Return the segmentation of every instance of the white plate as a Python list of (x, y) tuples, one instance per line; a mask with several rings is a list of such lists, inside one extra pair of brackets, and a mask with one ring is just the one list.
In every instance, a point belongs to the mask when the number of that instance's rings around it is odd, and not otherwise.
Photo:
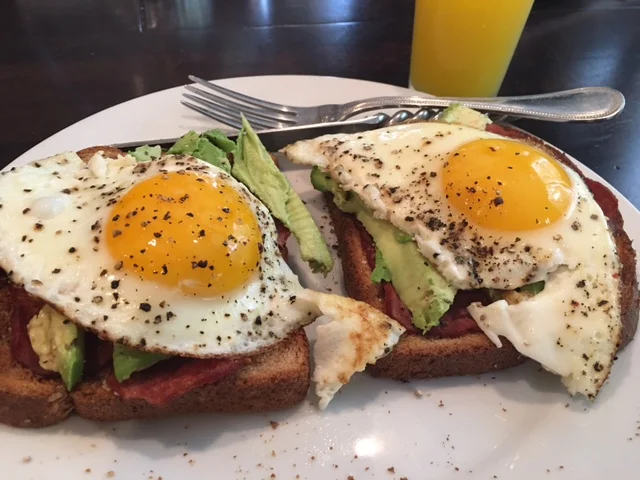
[[(95, 478), (146, 479), (150, 478), (281, 479), (369, 479), (443, 479), (636, 478), (640, 448), (640, 344), (637, 340), (621, 353), (610, 380), (594, 404), (567, 396), (558, 378), (539, 370), (533, 363), (503, 372), (479, 377), (398, 383), (360, 375), (344, 388), (325, 412), (318, 412), (312, 395), (296, 409), (265, 414), (183, 417), (159, 421), (97, 424), (73, 418), (58, 426), (37, 431), (21, 430), (0, 426), (0, 463), (8, 479), (80, 479)], [(129, 101), (88, 118), (52, 136), (17, 159), (15, 165), (63, 151), (99, 144), (178, 136), (189, 129), (204, 130), (213, 124), (180, 106), (180, 87)], [(407, 94), (406, 89), (363, 81), (325, 77), (273, 76), (224, 80), (222, 85), (270, 100), (300, 105), (343, 102), (371, 96)], [(320, 224), (326, 224), (318, 197), (309, 186), (307, 169), (289, 169), (287, 173)], [(341, 291), (339, 267), (327, 280), (312, 275), (298, 262), (294, 266), (309, 287)], [(640, 240), (640, 212), (618, 194), (628, 233), (637, 244)], [(586, 175), (602, 180), (585, 167)], [(269, 421), (279, 422), (274, 430)]]

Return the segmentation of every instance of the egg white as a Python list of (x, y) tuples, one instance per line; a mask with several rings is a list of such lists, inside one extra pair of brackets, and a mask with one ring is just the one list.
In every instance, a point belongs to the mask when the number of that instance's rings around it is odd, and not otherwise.
[[(128, 155), (110, 161), (97, 154), (86, 164), (75, 153), (65, 153), (1, 173), (0, 182), (0, 267), (6, 271), (13, 282), (24, 285), (26, 291), (43, 299), (80, 326), (95, 332), (103, 338), (148, 350), (184, 356), (205, 357), (245, 354), (272, 345), (315, 318), (317, 306), (296, 297), (303, 287), (278, 252), (276, 227), (268, 209), (250, 193), (246, 187), (221, 170), (195, 158), (168, 156), (158, 161), (138, 163)], [(209, 298), (187, 296), (178, 291), (118, 269), (103, 240), (103, 229), (110, 217), (111, 207), (138, 182), (159, 174), (159, 172), (192, 171), (212, 179), (222, 179), (240, 193), (256, 216), (264, 239), (259, 268), (250, 282), (230, 294)]]
[[(591, 243), (585, 244), (584, 239), (594, 237), (609, 249), (614, 248), (604, 216), (585, 185), (574, 171), (565, 168), (572, 181), (576, 202), (561, 220), (539, 230), (512, 232), (487, 229), (467, 222), (464, 216), (447, 202), (440, 176), (450, 152), (470, 141), (486, 138), (503, 138), (496, 134), (458, 125), (429, 122), (404, 125), (349, 135), (330, 135), (296, 143), (283, 150), (294, 162), (321, 165), (344, 190), (356, 192), (377, 218), (389, 221), (403, 231), (412, 235), (420, 251), (452, 285), (459, 289), (489, 288), (512, 289), (543, 279), (561, 265), (573, 268), (590, 255)], [(490, 246), (493, 253), (488, 255), (477, 247), (478, 238), (483, 247)]]

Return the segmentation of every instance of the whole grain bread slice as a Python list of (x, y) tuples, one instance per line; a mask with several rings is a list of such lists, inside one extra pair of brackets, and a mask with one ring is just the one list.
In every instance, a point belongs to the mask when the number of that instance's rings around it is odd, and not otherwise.
[[(518, 365), (526, 359), (503, 337), (503, 347), (497, 348), (484, 334), (474, 333), (451, 339), (436, 339), (423, 336), (405, 334), (391, 353), (369, 368), (371, 375), (406, 380), (413, 378), (428, 378), (461, 375), (474, 375)], [(631, 240), (624, 229), (624, 223), (615, 195), (605, 186), (596, 181), (586, 178), (573, 162), (562, 152), (520, 129), (493, 125), (493, 132), (529, 143), (547, 152), (563, 164), (577, 172), (587, 185), (607, 217), (622, 267), (620, 278), (620, 299), (622, 328), (617, 347), (622, 348), (631, 341), (637, 329), (640, 309), (640, 299), (636, 268), (636, 254)], [(370, 280), (371, 271), (361, 245), (355, 217), (341, 212), (335, 205), (328, 194), (326, 199), (338, 240), (343, 265), (345, 285), (349, 296), (368, 303), (379, 309), (385, 309), (378, 287)]]
[(76, 412), (82, 417), (96, 421), (118, 421), (134, 419), (155, 418), (190, 413), (266, 411), (291, 407), (302, 401), (306, 397), (310, 382), (309, 349), (308, 339), (302, 329), (296, 333), (267, 351), (256, 356), (249, 365), (244, 367), (237, 373), (218, 382), (194, 390), (166, 406), (154, 406), (143, 400), (124, 400), (111, 391), (104, 383), (111, 369), (104, 370), (97, 378), (84, 381), (71, 394)]
[[(368, 367), (368, 371), (375, 376), (406, 380), (414, 378), (431, 378), (462, 375), (474, 375), (515, 366), (526, 360), (506, 339), (502, 348), (497, 348), (483, 333), (473, 333), (456, 338), (431, 338), (419, 335), (405, 334), (389, 354)], [(335, 206), (330, 195), (326, 195), (326, 200), (336, 234), (343, 267), (345, 286), (349, 296), (384, 311), (384, 306), (378, 286), (371, 281), (371, 270), (362, 247), (355, 217), (344, 213)]]
[[(310, 381), (309, 350), (308, 339), (302, 329), (273, 347), (253, 357), (250, 364), (242, 368), (234, 375), (217, 382), (194, 390), (169, 405), (161, 407), (154, 406), (143, 400), (123, 400), (107, 388), (104, 381), (111, 371), (110, 366), (95, 378), (84, 379), (73, 392), (68, 393), (60, 379), (46, 379), (39, 377), (13, 360), (10, 349), (10, 318), (12, 310), (11, 290), (4, 279), (0, 279), (0, 423), (21, 427), (46, 427), (60, 422), (68, 417), (73, 410), (85, 418), (98, 421), (116, 421), (133, 419), (152, 418), (190, 413), (260, 411), (287, 408), (299, 403), (306, 397)], [(85, 161), (99, 151), (109, 158), (115, 158), (124, 152), (116, 148), (105, 146), (95, 146), (76, 152)]]
[(35, 428), (44, 427), (58, 423), (67, 418), (73, 408), (72, 401), (63, 384), (59, 379), (44, 379), (35, 375), (28, 369), (14, 361), (10, 349), (10, 318), (12, 310), (11, 290), (4, 280), (0, 280), (0, 422), (14, 426)]

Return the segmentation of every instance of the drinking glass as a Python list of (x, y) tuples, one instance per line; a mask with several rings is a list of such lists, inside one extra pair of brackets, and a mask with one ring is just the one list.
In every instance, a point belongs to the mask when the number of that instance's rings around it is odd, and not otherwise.
[(410, 75), (410, 87), (438, 96), (449, 96), (482, 97), (495, 96), (498, 92), (530, 12), (534, 0), (416, 0)]

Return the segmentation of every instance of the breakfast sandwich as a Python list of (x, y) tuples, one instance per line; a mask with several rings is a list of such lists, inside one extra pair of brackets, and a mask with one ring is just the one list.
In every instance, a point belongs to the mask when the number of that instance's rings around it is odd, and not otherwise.
[(318, 390), (325, 405), (350, 376), (387, 353), (405, 330), (396, 322), (367, 304), (304, 289), (286, 262), (286, 239), (291, 232), (299, 243), (301, 256), (318, 272), (328, 272), (334, 264), (328, 248), (308, 211), (246, 121), (236, 144), (215, 130), (199, 135), (191, 131), (165, 153), (158, 147), (140, 147), (130, 154), (108, 147), (95, 147), (75, 153), (64, 153), (2, 172), (0, 176), (0, 267), (3, 271), (0, 310), (0, 421), (13, 425), (39, 427), (59, 422), (73, 410), (88, 419), (113, 421), (190, 412), (262, 410), (292, 406), (306, 397), (309, 384), (309, 344), (302, 328), (324, 315), (329, 332), (345, 329), (366, 334), (339, 339), (342, 357), (324, 354), (333, 344), (318, 349)]
[(515, 129), (493, 125), (485, 115), (456, 105), (443, 112), (436, 121), (407, 124), (353, 134), (328, 135), (286, 146), (282, 151), (293, 162), (314, 166), (310, 178), (317, 191), (326, 192), (342, 256), (347, 291), (352, 297), (367, 302), (400, 322), (407, 330), (392, 353), (370, 368), (374, 375), (403, 379), (476, 374), (517, 365), (527, 356), (559, 376), (570, 393), (595, 398), (610, 372), (618, 350), (632, 339), (638, 322), (638, 291), (635, 256), (613, 194), (600, 183), (585, 178), (563, 153)]

